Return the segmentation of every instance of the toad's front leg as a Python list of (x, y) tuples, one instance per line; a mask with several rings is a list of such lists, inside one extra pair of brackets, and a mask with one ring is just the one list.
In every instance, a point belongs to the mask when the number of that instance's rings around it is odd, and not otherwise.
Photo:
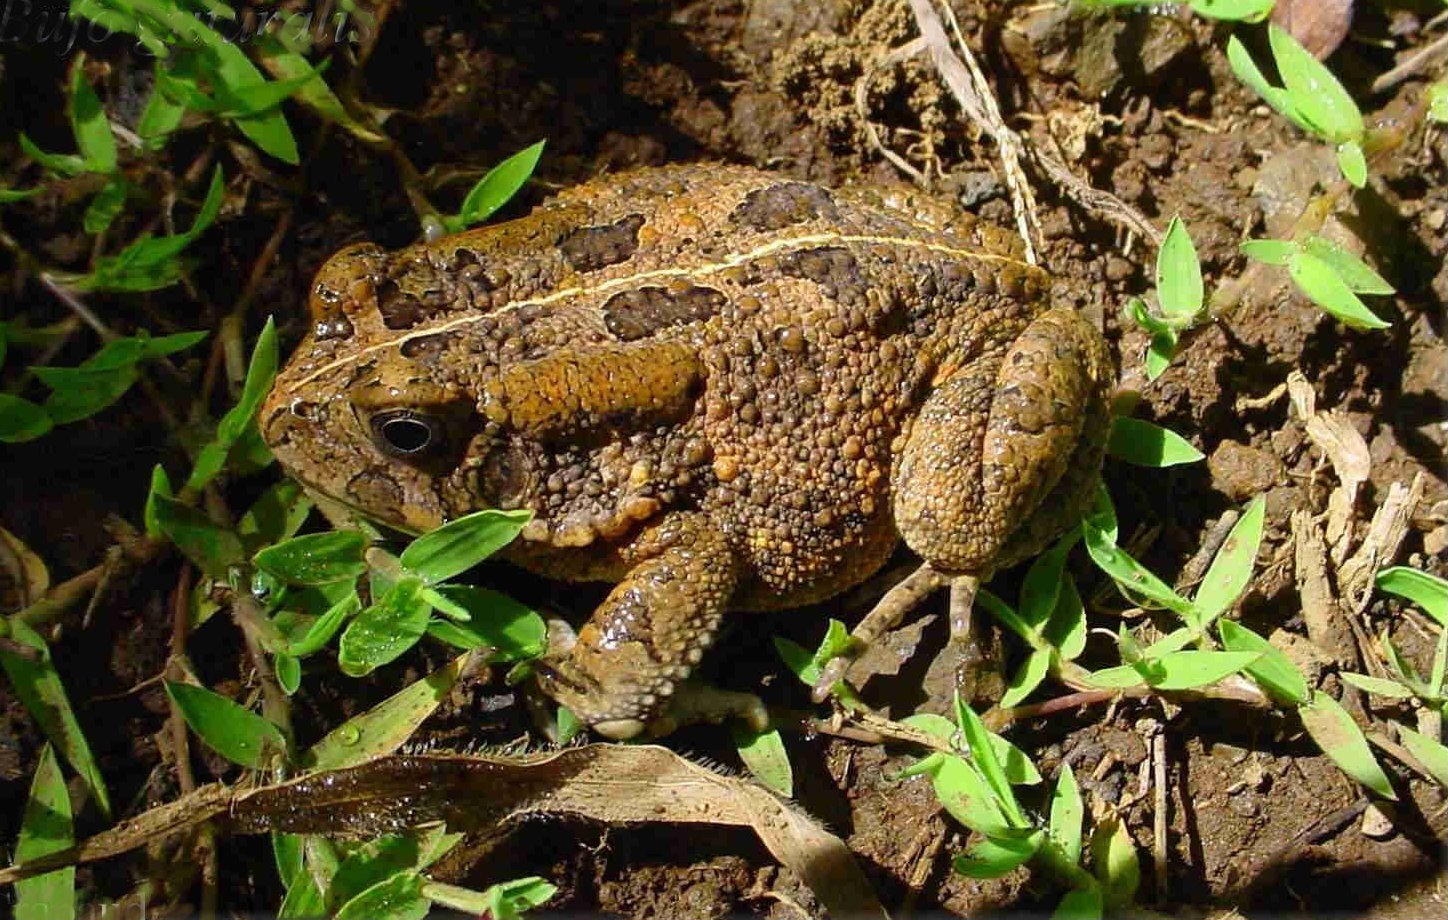
[[(700, 716), (744, 715), (759, 724), (763, 708), (755, 697), (681, 685), (713, 641), (739, 578), (739, 561), (725, 538), (703, 513), (674, 514), (645, 532), (626, 552), (632, 567), (580, 631), (576, 643), (567, 652), (540, 663), (539, 672), (542, 689), (602, 735), (621, 740), (647, 733), (664, 734), (677, 723), (696, 720)], [(692, 710), (706, 702), (714, 712), (702, 713)]]

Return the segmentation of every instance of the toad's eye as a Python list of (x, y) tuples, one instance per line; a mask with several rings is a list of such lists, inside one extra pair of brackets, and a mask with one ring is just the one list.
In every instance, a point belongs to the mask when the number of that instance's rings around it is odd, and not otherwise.
[(414, 458), (433, 451), (440, 447), (444, 440), (443, 426), (438, 419), (409, 409), (401, 409), (376, 413), (370, 421), (376, 444), (384, 452), (397, 457)]

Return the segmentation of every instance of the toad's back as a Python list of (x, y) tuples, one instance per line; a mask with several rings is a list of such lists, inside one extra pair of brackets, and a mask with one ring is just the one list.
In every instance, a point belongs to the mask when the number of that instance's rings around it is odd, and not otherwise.
[(1033, 551), (1075, 517), (1099, 468), (1106, 429), (1110, 364), (1100, 335), (1069, 310), (1042, 310), (1043, 273), (1023, 263), (1005, 232), (902, 191), (832, 190), (745, 168), (689, 165), (605, 177), (566, 192), (525, 218), (389, 253), (365, 244), (339, 252), (320, 270), (311, 294), (314, 328), (281, 374), (262, 415), (263, 434), (284, 466), (315, 491), (401, 528), (420, 531), (480, 508), (528, 509), (534, 517), (508, 552), (518, 562), (555, 577), (618, 582), (570, 652), (557, 651), (541, 669), (545, 689), (602, 731), (623, 738), (653, 723), (712, 639), (727, 609), (795, 606), (834, 595), (879, 568), (900, 537), (938, 570), (982, 576)]

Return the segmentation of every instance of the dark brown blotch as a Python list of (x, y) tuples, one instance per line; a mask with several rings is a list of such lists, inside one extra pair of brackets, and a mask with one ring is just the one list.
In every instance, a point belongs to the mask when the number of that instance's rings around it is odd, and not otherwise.
[(706, 320), (718, 314), (726, 302), (725, 294), (715, 289), (695, 285), (676, 291), (654, 286), (627, 290), (614, 295), (604, 305), (605, 324), (609, 331), (623, 341), (632, 341), (644, 338), (663, 328)]
[(427, 312), (420, 301), (404, 292), (395, 280), (385, 279), (377, 287), (377, 308), (385, 326), (391, 330), (410, 329), (426, 318)]
[(832, 220), (838, 218), (838, 210), (832, 197), (825, 189), (810, 184), (790, 182), (751, 191), (730, 215), (731, 221), (759, 231), (772, 231), (810, 220), (824, 218)]
[(433, 363), (446, 351), (451, 335), (447, 333), (434, 333), (407, 339), (401, 344), (400, 351), (404, 357), (424, 363)]
[(780, 271), (787, 276), (805, 279), (824, 285), (834, 285), (840, 287), (860, 285), (863, 281), (863, 275), (859, 264), (853, 255), (845, 249), (837, 246), (816, 248), (786, 254), (780, 260)]
[(608, 225), (585, 227), (572, 230), (560, 237), (558, 244), (566, 262), (577, 271), (593, 271), (625, 261), (632, 256), (638, 247), (638, 232), (644, 222), (644, 216), (635, 214)]

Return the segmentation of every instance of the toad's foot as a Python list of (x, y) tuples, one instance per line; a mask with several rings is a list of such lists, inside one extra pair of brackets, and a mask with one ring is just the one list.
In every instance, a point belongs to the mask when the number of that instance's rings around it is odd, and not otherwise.
[[(565, 650), (563, 642), (536, 666), (542, 690), (600, 733), (614, 739), (630, 738), (663, 726), (676, 710), (688, 717), (693, 707), (674, 700), (684, 681), (712, 642), (738, 578), (738, 560), (717, 528), (700, 514), (677, 514), (650, 528), (631, 546), (627, 560), (632, 567)], [(735, 701), (732, 710), (754, 712), (754, 708)]]
[[(837, 656), (825, 664), (813, 686), (812, 697), (818, 703), (828, 697), (835, 684), (846, 676), (852, 665), (867, 648), (903, 622), (905, 618), (936, 590), (945, 585), (951, 586), (950, 623), (952, 642), (973, 642), (971, 610), (980, 579), (971, 575), (947, 576), (926, 563), (891, 588), (851, 632), (851, 648), (848, 654)], [(860, 683), (874, 675), (863, 674)]]
[(768, 728), (770, 720), (766, 707), (760, 698), (754, 694), (726, 690), (691, 681), (677, 687), (665, 710), (650, 721), (634, 718), (599, 721), (592, 726), (597, 733), (613, 740), (623, 741), (643, 737), (662, 737), (686, 725), (701, 723), (719, 723), (737, 717), (752, 731), (759, 732)]

